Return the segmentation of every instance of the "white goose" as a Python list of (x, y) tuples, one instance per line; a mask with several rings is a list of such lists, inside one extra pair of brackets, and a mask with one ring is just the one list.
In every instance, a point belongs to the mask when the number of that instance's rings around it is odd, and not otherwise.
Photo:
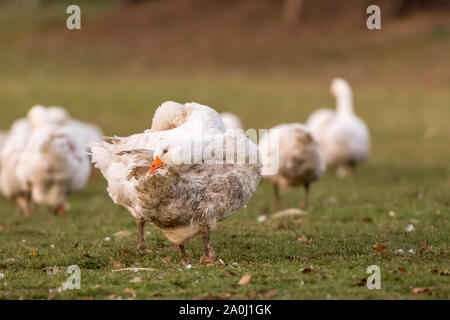
[(27, 189), (23, 189), (19, 180), (16, 174), (16, 168), (22, 154), (27, 144), (30, 134), (30, 126), (27, 119), (19, 119), (14, 122), (11, 127), (9, 133), (8, 138), (5, 143), (0, 155), (0, 160), (1, 164), (0, 171), (0, 189), (5, 197), (16, 202), (25, 216), (30, 216), (32, 209), (32, 205), (29, 192)]
[(237, 130), (244, 129), (242, 122), (238, 116), (232, 113), (228, 112), (223, 112), (225, 113), (221, 113), (221, 116), (225, 126), (226, 130)]
[[(325, 169), (325, 164), (320, 152), (318, 145), (307, 127), (298, 123), (292, 123), (290, 124), (282, 124), (271, 128), (265, 136), (260, 140), (259, 149), (262, 155), (264, 167), (266, 169), (270, 168), (273, 157), (278, 155), (279, 163), (279, 168), (275, 174), (266, 175), (262, 176), (272, 182), (274, 187), (275, 201), (275, 207), (279, 210), (280, 202), (279, 187), (289, 187), (304, 186), (305, 190), (305, 198), (301, 205), (303, 207), (308, 207), (309, 203), (309, 192), (310, 184), (321, 177)], [(273, 134), (278, 134), (279, 140), (278, 144), (270, 143)]]
[[(216, 224), (247, 204), (259, 183), (261, 164), (257, 147), (243, 135), (236, 133), (225, 133), (225, 128), (219, 114), (211, 108), (194, 103), (182, 105), (174, 102), (166, 102), (158, 108), (153, 119), (151, 130), (124, 138), (115, 138), (114, 144), (90, 142), (93, 161), (108, 181), (108, 193), (115, 203), (127, 208), (136, 219), (138, 227), (138, 250), (145, 250), (143, 230), (145, 222), (152, 222), (161, 229), (168, 239), (179, 247), (184, 265), (189, 263), (184, 246), (189, 240), (201, 234), (204, 244), (204, 254), (200, 263), (213, 263), (215, 255), (210, 242), (209, 234)], [(245, 157), (244, 164), (223, 164), (224, 152), (213, 148), (215, 152), (197, 152), (193, 150), (205, 150), (213, 145), (217, 146), (240, 147)], [(208, 163), (213, 159), (223, 159), (219, 164)], [(251, 164), (250, 153), (256, 156)], [(232, 156), (237, 153), (233, 148)]]
[(79, 137), (77, 132), (53, 122), (47, 109), (41, 106), (35, 106), (30, 110), (26, 119), (19, 120), (13, 127), (10, 136), (2, 153), (3, 166), (1, 172), (0, 182), (5, 196), (16, 201), (26, 216), (30, 216), (36, 205), (47, 205), (56, 212), (62, 213), (65, 209), (65, 198), (68, 193), (80, 189), (85, 185), (90, 173), (90, 163), (86, 153), (84, 141)]
[(344, 79), (337, 78), (332, 81), (330, 91), (336, 98), (336, 111), (328, 109), (320, 109), (311, 114), (307, 121), (307, 125), (311, 130), (318, 142), (326, 163), (330, 167), (336, 168), (339, 177), (345, 177), (352, 176), (356, 167), (367, 159), (370, 151), (370, 139), (369, 132), (364, 122), (354, 114), (352, 92), (350, 86)]

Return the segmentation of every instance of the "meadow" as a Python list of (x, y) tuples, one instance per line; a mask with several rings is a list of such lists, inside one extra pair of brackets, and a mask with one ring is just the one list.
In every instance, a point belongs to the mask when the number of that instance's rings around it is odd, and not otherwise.
[[(422, 62), (424, 57), (447, 57), (442, 53), (450, 46), (449, 27), (438, 29), (399, 44), (404, 51), (387, 42), (376, 58), (371, 52), (358, 52), (358, 60), (323, 55), (313, 60), (305, 73), (273, 71), (269, 72), (210, 69), (197, 72), (158, 68), (154, 69), (131, 67), (123, 55), (86, 48), (81, 52), (67, 49), (31, 48), (27, 41), (60, 22), (55, 10), (39, 13), (38, 19), (10, 25), (10, 20), (1, 20), (1, 32), (10, 39), (0, 45), (0, 129), (6, 129), (34, 104), (60, 105), (68, 109), (72, 116), (101, 126), (107, 135), (127, 135), (142, 131), (150, 126), (153, 112), (166, 99), (181, 102), (196, 101), (219, 110), (237, 113), (248, 128), (267, 128), (283, 122), (304, 122), (309, 114), (318, 107), (335, 105), (328, 91), (331, 73), (346, 76), (353, 88), (357, 114), (366, 121), (371, 133), (372, 149), (370, 159), (351, 180), (339, 180), (331, 171), (311, 187), (311, 206), (305, 215), (274, 218), (272, 186), (263, 180), (248, 206), (219, 224), (212, 234), (212, 244), (222, 264), (207, 266), (198, 264), (202, 251), (201, 239), (196, 239), (186, 247), (193, 266), (189, 270), (181, 265), (179, 254), (156, 227), (146, 224), (146, 244), (153, 253), (139, 253), (136, 249), (136, 223), (126, 209), (116, 206), (106, 193), (106, 182), (96, 170), (85, 189), (69, 197), (69, 212), (57, 218), (43, 208), (30, 219), (23, 218), (12, 203), (0, 197), (0, 299), (348, 299), (448, 299), (450, 292), (449, 267), (450, 169), (449, 128), (450, 106), (448, 50), (447, 60)], [(70, 264), (81, 267), (81, 288), (77, 290), (57, 290), (68, 276), (65, 271)], [(289, 189), (282, 192), (283, 208), (297, 208), (303, 196), (301, 189)], [(366, 268), (375, 264), (381, 269), (381, 290), (368, 290)], [(374, 70), (384, 64), (393, 68), (366, 75), (364, 68)], [(248, 285), (237, 285), (246, 273), (253, 275)], [(133, 267), (149, 269), (141, 272), (117, 271)], [(93, 8), (93, 14), (102, 14), (102, 6)], [(330, 70), (337, 60), (340, 67)]]

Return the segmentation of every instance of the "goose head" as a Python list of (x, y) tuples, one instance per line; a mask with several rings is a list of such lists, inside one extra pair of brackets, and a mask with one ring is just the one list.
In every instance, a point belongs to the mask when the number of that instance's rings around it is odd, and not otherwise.
[(147, 171), (147, 176), (158, 174), (165, 174), (169, 168), (173, 168), (178, 172), (184, 172), (188, 170), (193, 164), (191, 155), (192, 145), (191, 141), (187, 140), (175, 142), (169, 143), (165, 143), (160, 146), (156, 148), (153, 156), (153, 162), (148, 172)]
[(177, 127), (183, 123), (186, 119), (186, 108), (181, 104), (171, 101), (167, 101), (162, 104), (158, 108), (155, 113), (153, 118), (151, 127), (151, 131), (158, 131), (169, 130)]
[(336, 78), (331, 81), (330, 91), (332, 95), (336, 98), (336, 106), (338, 113), (344, 114), (345, 113), (353, 113), (353, 104), (352, 91), (347, 81), (341, 78)]

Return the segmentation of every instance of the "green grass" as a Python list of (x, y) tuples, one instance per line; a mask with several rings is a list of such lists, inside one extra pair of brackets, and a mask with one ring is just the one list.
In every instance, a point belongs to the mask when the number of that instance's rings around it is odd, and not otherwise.
[[(348, 78), (353, 86), (357, 113), (367, 122), (371, 133), (373, 150), (369, 161), (351, 181), (340, 181), (330, 172), (312, 187), (311, 208), (306, 216), (269, 219), (274, 211), (271, 185), (262, 181), (249, 205), (218, 225), (211, 238), (217, 257), (225, 262), (224, 266), (202, 266), (198, 262), (202, 254), (201, 240), (196, 238), (186, 249), (194, 265), (191, 270), (182, 267), (178, 253), (155, 226), (146, 226), (148, 247), (154, 251), (151, 255), (136, 252), (136, 225), (131, 215), (124, 209), (115, 205), (108, 196), (104, 179), (96, 172), (85, 189), (69, 197), (70, 209), (66, 215), (57, 218), (41, 209), (29, 220), (19, 215), (14, 204), (0, 197), (0, 274), (0, 299), (86, 299), (131, 298), (128, 288), (135, 290), (137, 299), (228, 298), (232, 299), (265, 298), (265, 293), (277, 289), (271, 299), (449, 299), (450, 277), (440, 274), (450, 268), (449, 248), (450, 188), (449, 111), (448, 72), (427, 73), (426, 82), (414, 73), (417, 66), (403, 63), (394, 49), (385, 54), (401, 74), (379, 72), (372, 78), (360, 73), (362, 57), (353, 70), (358, 76)], [(329, 77), (314, 73), (293, 75), (267, 74), (241, 74), (235, 71), (186, 74), (128, 70), (111, 55), (83, 53), (78, 57), (58, 52), (25, 51), (19, 44), (0, 52), (0, 128), (5, 129), (34, 104), (63, 105), (73, 116), (102, 126), (107, 134), (128, 135), (149, 128), (155, 108), (165, 100), (194, 101), (239, 114), (247, 127), (267, 128), (283, 122), (304, 122), (309, 113), (321, 106), (331, 106), (335, 103), (328, 93)], [(81, 268), (81, 290), (56, 291), (68, 276), (65, 268), (75, 264)], [(378, 265), (381, 269), (381, 290), (368, 290), (361, 282), (369, 265)], [(285, 208), (297, 207), (302, 198), (301, 190), (289, 189), (281, 193)], [(33, 33), (35, 22), (13, 24), (5, 34)], [(147, 267), (155, 271), (115, 272), (118, 262), (124, 267)], [(43, 28), (56, 18), (52, 11), (37, 24)], [(238, 282), (245, 273), (253, 274), (250, 284), (239, 287)], [(131, 237), (115, 240), (114, 233), (130, 229)], [(434, 287), (430, 292), (414, 295), (411, 290), (418, 287)], [(388, 250), (381, 255), (371, 248), (376, 244), (384, 244)], [(445, 65), (446, 61), (430, 61), (430, 70)], [(60, 272), (50, 275), (42, 270), (47, 267), (59, 267)], [(311, 244), (296, 240), (303, 235), (312, 240)], [(404, 231), (409, 224), (415, 225), (415, 232)], [(260, 224), (257, 218), (264, 214), (269, 218)], [(345, 71), (346, 65), (337, 67), (336, 72)], [(136, 277), (143, 282), (129, 282)], [(170, 263), (162, 262), (169, 256)], [(302, 272), (307, 267), (313, 272)]]
[[(242, 299), (265, 297), (260, 291), (278, 290), (276, 299), (357, 298), (448, 298), (450, 287), (449, 277), (438, 274), (449, 268), (448, 234), (449, 204), (448, 132), (443, 117), (446, 111), (442, 102), (446, 96), (441, 92), (431, 92), (417, 100), (401, 91), (395, 97), (376, 88), (374, 92), (355, 86), (358, 113), (368, 122), (373, 138), (373, 153), (369, 162), (352, 181), (339, 181), (330, 173), (312, 187), (312, 208), (308, 216), (276, 220), (256, 221), (266, 206), (272, 207), (272, 190), (268, 183), (262, 182), (248, 206), (217, 226), (212, 238), (217, 255), (227, 265), (207, 267), (197, 264), (202, 252), (199, 238), (188, 246), (188, 253), (194, 262), (190, 271), (180, 265), (178, 252), (169, 249), (170, 244), (154, 226), (148, 226), (147, 244), (154, 254), (141, 254), (136, 251), (136, 228), (134, 220), (126, 210), (115, 205), (107, 195), (104, 179), (97, 174), (85, 189), (69, 198), (70, 210), (64, 217), (53, 217), (42, 209), (28, 221), (17, 214), (14, 204), (1, 200), (0, 218), (6, 230), (0, 231), (0, 267), (5, 276), (0, 282), (0, 298), (48, 298), (50, 289), (58, 288), (67, 276), (63, 270), (74, 263), (82, 268), (82, 289), (51, 293), (56, 298), (87, 298), (130, 297), (123, 289), (134, 288), (137, 298), (197, 298), (217, 296)], [(248, 126), (267, 127), (283, 121), (304, 121), (307, 114), (319, 105), (332, 102), (324, 89), (288, 79), (280, 83), (253, 79), (250, 85), (243, 86), (243, 79), (215, 77), (213, 84), (209, 79), (178, 76), (168, 77), (127, 77), (126, 81), (116, 77), (98, 75), (86, 78), (83, 74), (70, 77), (58, 75), (42, 81), (41, 76), (31, 74), (25, 84), (12, 85), (9, 77), (0, 79), (0, 93), (6, 103), (2, 108), (2, 125), (23, 114), (32, 102), (61, 104), (69, 108), (73, 115), (102, 125), (107, 133), (128, 134), (141, 131), (149, 126), (154, 109), (162, 101), (169, 98), (181, 101), (195, 100), (216, 107), (240, 113)], [(366, 268), (374, 264), (381, 267), (382, 290), (371, 290), (357, 284), (367, 277)], [(290, 189), (283, 193), (284, 207), (296, 207), (301, 199), (301, 190)], [(118, 261), (125, 267), (150, 267), (156, 270), (137, 273), (115, 272), (112, 261)], [(412, 295), (412, 287), (435, 287), (430, 294)], [(112, 234), (125, 229), (132, 231), (132, 236), (117, 241)], [(241, 276), (248, 272), (252, 274), (252, 282), (246, 286), (237, 285)], [(388, 253), (378, 254), (370, 247), (379, 242), (388, 248)], [(58, 265), (63, 271), (50, 276), (41, 269)], [(296, 240), (302, 235), (314, 239), (311, 245)], [(407, 233), (405, 229), (408, 224), (415, 225), (415, 232)], [(143, 280), (139, 283), (129, 283), (136, 275)], [(428, 125), (433, 125), (430, 136), (426, 136)], [(171, 257), (171, 263), (161, 262), (164, 257)], [(311, 268), (313, 272), (303, 273), (301, 268)], [(394, 211), (397, 217), (389, 217), (388, 211)], [(406, 273), (398, 272), (399, 267), (406, 268)], [(396, 254), (397, 249), (404, 249), (404, 254)], [(413, 248), (418, 254), (407, 253)]]

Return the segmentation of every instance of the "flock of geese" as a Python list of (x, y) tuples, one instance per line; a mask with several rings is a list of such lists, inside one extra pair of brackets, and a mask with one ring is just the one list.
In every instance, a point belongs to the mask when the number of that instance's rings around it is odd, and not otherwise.
[[(262, 176), (274, 184), (275, 206), (280, 207), (279, 187), (305, 186), (304, 206), (308, 206), (310, 184), (320, 178), (327, 167), (335, 168), (339, 177), (348, 177), (354, 174), (355, 168), (367, 158), (370, 148), (370, 140), (367, 126), (354, 114), (351, 88), (345, 80), (339, 78), (332, 81), (331, 91), (337, 100), (336, 110), (320, 109), (313, 113), (305, 124), (295, 123), (277, 125), (269, 130), (256, 146), (244, 133), (242, 122), (236, 115), (229, 113), (219, 114), (212, 108), (196, 103), (180, 104), (169, 100), (158, 107), (154, 115), (150, 129), (127, 137), (104, 137), (99, 127), (73, 119), (62, 107), (33, 106), (25, 118), (15, 121), (8, 132), (0, 132), (0, 190), (4, 197), (16, 202), (25, 216), (29, 217), (38, 206), (46, 206), (56, 214), (63, 214), (66, 210), (66, 198), (69, 193), (83, 188), (89, 179), (92, 161), (108, 182), (107, 192), (115, 203), (125, 208), (135, 217), (138, 228), (138, 249), (145, 252), (144, 224), (151, 221), (180, 249), (182, 264), (190, 264), (184, 246), (193, 238), (201, 234), (205, 252), (200, 263), (213, 263), (215, 256), (210, 240), (210, 232), (217, 223), (247, 205), (259, 183), (264, 167), (269, 165), (274, 153), (278, 154), (279, 166), (277, 173)], [(265, 142), (276, 132), (280, 138), (277, 148)], [(222, 151), (206, 152), (211, 145), (223, 147)], [(227, 161), (231, 149), (232, 160), (240, 157), (243, 161)], [(186, 145), (191, 152), (186, 161)], [(201, 152), (195, 153), (197, 146)]]

